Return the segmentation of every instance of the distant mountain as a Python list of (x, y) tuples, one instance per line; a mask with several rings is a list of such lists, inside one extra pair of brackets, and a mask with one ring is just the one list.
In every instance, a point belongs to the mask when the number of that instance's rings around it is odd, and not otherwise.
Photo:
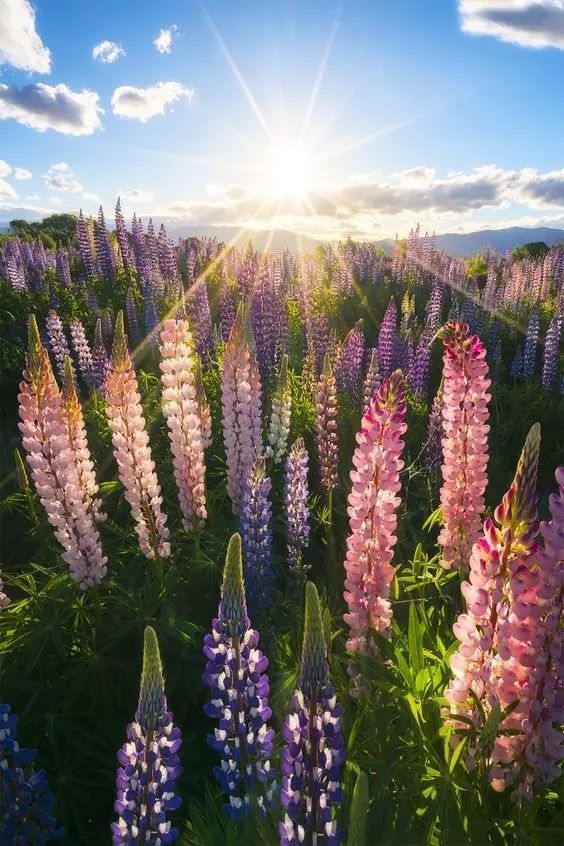
[(262, 251), (268, 250), (272, 252), (282, 251), (287, 248), (291, 253), (312, 253), (320, 246), (321, 242), (307, 236), (284, 230), (274, 230), (256, 231), (228, 226), (202, 226), (176, 225), (172, 222), (155, 217), (153, 221), (156, 226), (163, 222), (170, 237), (174, 239), (181, 237), (215, 237), (220, 241), (236, 246), (243, 250), (251, 239), (254, 249)]
[[(528, 228), (524, 227), (511, 227), (497, 230), (489, 229), (466, 233), (448, 233), (437, 236), (437, 244), (439, 249), (443, 250), (452, 257), (465, 257), (470, 256), (490, 246), (499, 252), (504, 252), (518, 245), (531, 242), (542, 241), (549, 246), (564, 242), (564, 230), (545, 227)], [(387, 254), (392, 252), (393, 242), (390, 238), (376, 242)]]

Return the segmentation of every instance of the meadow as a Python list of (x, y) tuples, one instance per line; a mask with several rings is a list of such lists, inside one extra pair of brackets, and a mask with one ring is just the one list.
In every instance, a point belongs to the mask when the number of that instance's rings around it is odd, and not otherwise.
[(136, 217), (128, 230), (118, 202), (114, 228), (79, 215), (68, 234), (21, 230), (0, 242), (1, 443), (0, 710), (0, 846), (44, 843), (212, 846), (279, 844), (370, 846), (555, 844), (563, 842), (564, 648), (562, 624), (564, 525), (564, 379), (563, 370), (564, 248), (533, 245), (503, 256), (488, 250), (466, 261), (450, 258), (418, 227), (387, 256), (370, 243), (346, 242), (320, 247), (315, 254), (262, 253), (204, 238), (173, 241)]

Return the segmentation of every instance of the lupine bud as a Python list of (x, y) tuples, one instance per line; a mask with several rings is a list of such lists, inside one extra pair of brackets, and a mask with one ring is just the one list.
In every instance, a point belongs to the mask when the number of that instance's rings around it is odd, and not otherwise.
[(117, 771), (115, 811), (119, 819), (111, 825), (113, 846), (131, 846), (136, 843), (163, 846), (174, 842), (179, 836), (179, 830), (172, 827), (166, 816), (180, 807), (182, 800), (174, 793), (174, 783), (182, 771), (177, 753), (182, 743), (180, 729), (173, 726), (173, 716), (167, 709), (163, 674), (157, 638), (153, 628), (145, 628), (143, 665), (138, 706), (134, 722), (127, 727), (127, 740), (118, 753), (119, 767)]
[(233, 503), (234, 509), (238, 508), (248, 469), (253, 466), (262, 449), (261, 418), (261, 392), (260, 379), (251, 343), (247, 309), (242, 304), (238, 311), (236, 320), (225, 348), (222, 367), (221, 391), (223, 414), (223, 430), (227, 467), (227, 489)]
[(163, 412), (168, 426), (172, 452), (175, 478), (177, 484), (185, 531), (189, 533), (199, 528), (207, 515), (205, 493), (205, 464), (204, 447), (194, 375), (195, 357), (192, 338), (187, 320), (166, 320), (161, 331), (161, 355), (160, 368), (162, 372), (163, 396)]
[(274, 584), (274, 574), (272, 568), (272, 508), (270, 500), (271, 480), (266, 474), (265, 458), (260, 455), (253, 466), (248, 469), (240, 504), (241, 532), (243, 543), (243, 559), (248, 603), (253, 616), (263, 615), (272, 605), (272, 596)]
[(288, 356), (284, 355), (282, 359), (278, 383), (272, 399), (272, 406), (269, 431), (267, 441), (266, 456), (273, 459), (275, 465), (279, 465), (286, 452), (290, 426), (292, 403), (292, 396), (287, 374)]
[(337, 404), (336, 383), (332, 372), (329, 355), (325, 354), (322, 371), (315, 390), (316, 426), (316, 443), (321, 487), (326, 491), (330, 491), (338, 485), (338, 446), (337, 423)]
[(473, 543), (477, 540), (480, 532), (487, 476), (488, 448), (487, 450), (489, 387), (488, 368), (485, 348), (477, 335), (468, 335), (468, 325), (459, 323), (450, 323), (443, 330), (444, 353), (443, 384), (443, 483), (440, 496), (444, 525), (439, 535), (439, 543), (443, 550), (442, 566), (446, 569), (459, 567), (466, 570)]
[(20, 428), (32, 478), (41, 502), (54, 529), (55, 536), (64, 549), (62, 557), (69, 566), (71, 577), (84, 589), (100, 581), (105, 573), (107, 559), (103, 556), (99, 534), (94, 524), (92, 511), (88, 509), (83, 497), (75, 455), (70, 449), (61, 393), (55, 380), (47, 352), (41, 343), (35, 319), (32, 315), (29, 324), (29, 346), (23, 380), (20, 384), (19, 404)]
[(281, 846), (293, 846), (300, 843), (313, 844), (321, 841), (328, 846), (337, 846), (340, 840), (335, 817), (335, 809), (342, 801), (340, 774), (345, 758), (345, 750), (341, 727), (342, 709), (337, 705), (335, 691), (330, 684), (320, 603), (315, 586), (308, 582), (306, 586), (305, 618), (300, 683), (291, 700), (290, 710), (283, 727), (284, 746), (281, 757), (282, 778), (281, 799), (285, 812), (284, 821), (279, 823)]
[(33, 764), (36, 754), (35, 750), (20, 747), (17, 741), (17, 717), (6, 704), (0, 704), (0, 843), (7, 846), (42, 846), (62, 838), (65, 834), (64, 829), (58, 827), (55, 819), (51, 813), (53, 799), (43, 770), (35, 771)]
[(110, 427), (119, 477), (125, 488), (125, 497), (130, 505), (141, 550), (147, 558), (168, 557), (170, 553), (169, 531), (166, 527), (166, 517), (161, 510), (162, 498), (149, 443), (136, 376), (133, 368), (126, 341), (122, 311), (117, 316), (111, 364), (106, 379), (106, 411)]
[(284, 494), (286, 529), (286, 536), (289, 568), (293, 575), (300, 576), (306, 573), (309, 567), (305, 568), (302, 563), (302, 552), (309, 544), (309, 528), (308, 485), (307, 477), (308, 471), (308, 456), (302, 436), (293, 443), (285, 463), (284, 484)]
[(204, 638), (204, 651), (207, 661), (203, 681), (210, 688), (211, 699), (204, 709), (207, 716), (219, 722), (219, 727), (208, 738), (208, 743), (221, 757), (221, 766), (214, 769), (214, 775), (229, 799), (223, 806), (228, 817), (236, 819), (246, 816), (254, 803), (262, 815), (272, 800), (276, 787), (269, 759), (273, 750), (274, 731), (266, 725), (272, 714), (268, 704), (269, 683), (266, 673), (268, 661), (259, 648), (259, 633), (251, 627), (247, 615), (240, 535), (232, 535), (227, 551), (218, 616), (212, 623), (212, 632)]
[(396, 537), (397, 516), (396, 512), (401, 500), (398, 495), (401, 488), (400, 471), (404, 465), (401, 457), (404, 446), (402, 436), (407, 429), (404, 387), (402, 371), (395, 371), (382, 385), (363, 416), (353, 459), (354, 468), (351, 472), (352, 488), (348, 498), (348, 512), (350, 520), (350, 533), (347, 541), (345, 591), (344, 595), (349, 611), (343, 618), (350, 627), (347, 649), (352, 652), (365, 652), (371, 649), (368, 639), (369, 628), (388, 635), (393, 611), (389, 601), (390, 587), (395, 571), (391, 564)]

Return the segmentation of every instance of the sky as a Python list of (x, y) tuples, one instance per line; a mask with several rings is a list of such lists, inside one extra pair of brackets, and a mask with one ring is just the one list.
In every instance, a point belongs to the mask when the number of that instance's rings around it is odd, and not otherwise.
[(126, 216), (155, 217), (177, 227), (226, 225), (256, 229), (283, 228), (320, 239), (404, 237), (419, 220), (423, 231), (454, 232), (518, 225), (564, 226), (564, 0), (227, 0), (161, 0), (157, 3), (57, 0), (0, 0), (0, 221), (66, 211), (94, 214), (101, 203), (110, 222), (118, 195)]

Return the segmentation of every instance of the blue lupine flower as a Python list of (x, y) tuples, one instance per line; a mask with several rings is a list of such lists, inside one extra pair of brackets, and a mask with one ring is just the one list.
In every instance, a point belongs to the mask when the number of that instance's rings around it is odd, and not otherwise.
[(286, 535), (288, 554), (288, 561), (291, 572), (295, 575), (305, 574), (309, 568), (304, 567), (302, 560), (302, 550), (308, 546), (310, 529), (308, 521), (310, 512), (307, 504), (308, 496), (308, 456), (302, 436), (293, 443), (285, 463), (284, 484), (284, 496), (286, 523)]
[(270, 478), (266, 475), (265, 460), (263, 456), (259, 456), (254, 465), (249, 468), (243, 486), (240, 509), (241, 528), (245, 581), (247, 592), (247, 600), (252, 616), (257, 617), (264, 614), (265, 609), (271, 607), (274, 582), (274, 574), (272, 568), (272, 507), (269, 498), (272, 485)]

